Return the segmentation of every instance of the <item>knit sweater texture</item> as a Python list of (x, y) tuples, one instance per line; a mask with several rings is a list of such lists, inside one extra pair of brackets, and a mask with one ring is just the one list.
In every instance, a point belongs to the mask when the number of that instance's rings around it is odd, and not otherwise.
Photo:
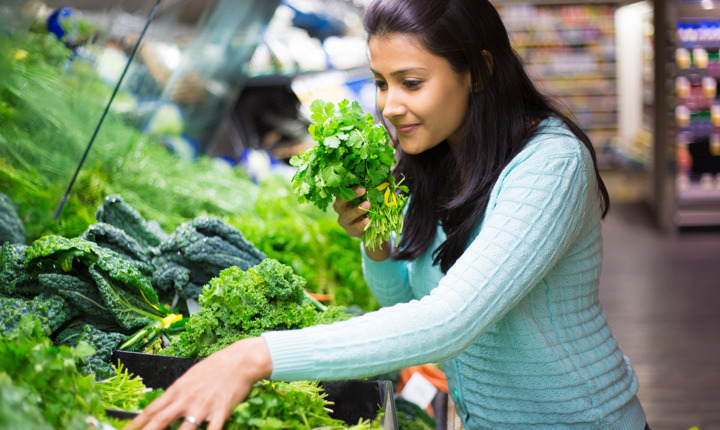
[(331, 380), (373, 376), (410, 366), (431, 363), (442, 363), (456, 408), (467, 429), (596, 429), (643, 430), (646, 418), (636, 395), (639, 381), (612, 334), (597, 295), (602, 259), (601, 213), (596, 180), (589, 151), (556, 119), (545, 120), (540, 126), (539, 132), (502, 172), (492, 190), (487, 209), (462, 257), (444, 275), (432, 261), (432, 252), (446, 237), (439, 227), (433, 246), (417, 260), (373, 262), (362, 252), (364, 275), (369, 286), (383, 308), (342, 322), (290, 331), (269, 332), (262, 335), (268, 344), (273, 364), (272, 380)]

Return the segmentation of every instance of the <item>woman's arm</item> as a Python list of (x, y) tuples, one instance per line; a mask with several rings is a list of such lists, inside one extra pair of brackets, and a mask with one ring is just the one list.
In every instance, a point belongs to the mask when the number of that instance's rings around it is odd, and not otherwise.
[(559, 143), (542, 144), (545, 149), (522, 155), (526, 160), (509, 167), (497, 187), (494, 204), (483, 223), (483, 228), (467, 250), (428, 296), (330, 325), (310, 327), (296, 331), (269, 332), (262, 335), (268, 343), (273, 363), (272, 379), (285, 380), (324, 379), (344, 379), (383, 373), (412, 365), (445, 361), (455, 357), (497, 322), (525, 296), (544, 277), (575, 242), (588, 213), (599, 209), (592, 162), (575, 139), (558, 137)]

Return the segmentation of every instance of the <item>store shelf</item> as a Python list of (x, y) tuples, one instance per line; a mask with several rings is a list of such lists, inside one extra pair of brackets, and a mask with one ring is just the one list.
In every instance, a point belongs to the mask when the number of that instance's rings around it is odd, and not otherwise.
[(688, 188), (677, 192), (677, 202), (680, 207), (684, 206), (697, 205), (717, 204), (720, 208), (720, 188), (712, 184), (709, 189), (703, 188), (700, 184), (695, 182), (690, 184)]
[(603, 4), (588, 4), (584, 2), (559, 3), (554, 4), (532, 4), (505, 3), (496, 5), (509, 30), (513, 46), (525, 63), (528, 72), (540, 89), (566, 107), (592, 139), (598, 153), (611, 154), (617, 131), (617, 105), (615, 35), (614, 15), (617, 5), (611, 2)]

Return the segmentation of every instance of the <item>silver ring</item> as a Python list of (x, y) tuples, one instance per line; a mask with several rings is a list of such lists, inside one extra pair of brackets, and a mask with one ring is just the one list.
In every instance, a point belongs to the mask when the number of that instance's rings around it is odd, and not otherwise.
[(186, 416), (185, 415), (184, 420), (194, 425), (196, 425), (198, 424), (198, 420), (193, 416)]

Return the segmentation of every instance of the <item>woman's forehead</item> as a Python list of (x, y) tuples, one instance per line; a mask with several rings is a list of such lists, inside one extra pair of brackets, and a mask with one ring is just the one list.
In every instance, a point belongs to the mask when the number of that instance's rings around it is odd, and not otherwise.
[(427, 69), (438, 66), (438, 64), (447, 60), (433, 54), (424, 47), (416, 36), (403, 34), (392, 33), (388, 35), (378, 36), (371, 37), (368, 42), (370, 57), (371, 69), (375, 72), (383, 74), (412, 69)]

